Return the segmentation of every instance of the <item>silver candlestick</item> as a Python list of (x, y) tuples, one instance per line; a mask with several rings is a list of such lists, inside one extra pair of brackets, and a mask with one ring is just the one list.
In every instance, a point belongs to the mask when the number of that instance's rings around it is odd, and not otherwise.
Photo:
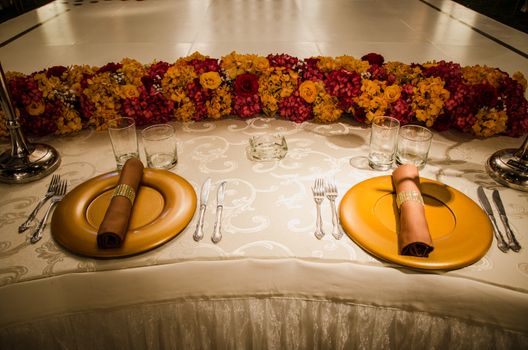
[(494, 180), (503, 185), (522, 191), (528, 191), (528, 134), (522, 146), (518, 149), (504, 149), (496, 152), (487, 160), (486, 167), (487, 172)]
[(0, 154), (0, 182), (11, 183), (22, 183), (34, 181), (44, 177), (54, 171), (60, 165), (60, 155), (54, 148), (46, 144), (36, 143), (29, 143), (23, 133), (17, 118), (7, 86), (7, 82), (0, 62), (0, 100), (2, 109), (6, 116), (6, 126), (9, 131), (11, 140), (11, 149)]

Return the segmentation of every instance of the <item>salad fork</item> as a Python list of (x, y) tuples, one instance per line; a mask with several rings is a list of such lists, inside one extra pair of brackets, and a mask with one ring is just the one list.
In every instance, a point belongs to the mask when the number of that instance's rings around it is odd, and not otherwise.
[(340, 229), (339, 220), (335, 201), (338, 195), (337, 187), (334, 181), (327, 181), (325, 189), (325, 193), (331, 204), (333, 229), (332, 234), (335, 239), (338, 240), (343, 236), (343, 232)]
[(67, 183), (65, 180), (60, 182), (55, 193), (51, 198), (50, 203), (43, 217), (39, 223), (36, 230), (33, 234), (30, 240), (33, 244), (39, 241), (42, 237), (42, 233), (46, 225), (48, 217), (52, 207), (63, 199), (66, 194), (67, 187)]
[(321, 204), (324, 198), (324, 182), (322, 178), (317, 178), (312, 188), (313, 197), (316, 204), (317, 215), (316, 220), (316, 229), (314, 234), (317, 239), (321, 239), (324, 235), (322, 227), (321, 208)]
[(43, 198), (39, 201), (37, 205), (30, 214), (25, 222), (18, 227), (18, 232), (21, 233), (27, 230), (39, 211), (46, 201), (50, 199), (54, 195), (58, 185), (60, 181), (60, 175), (53, 175), (51, 181), (45, 194)]

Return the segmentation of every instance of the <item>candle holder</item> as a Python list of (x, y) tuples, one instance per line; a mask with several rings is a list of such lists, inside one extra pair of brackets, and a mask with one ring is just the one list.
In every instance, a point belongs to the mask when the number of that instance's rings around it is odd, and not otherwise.
[(54, 148), (46, 144), (28, 142), (23, 133), (14, 109), (10, 95), (7, 86), (7, 82), (0, 62), (0, 100), (2, 109), (6, 116), (6, 126), (9, 131), (11, 140), (11, 145), (10, 149), (0, 154), (0, 182), (11, 183), (24, 183), (34, 181), (42, 178), (54, 171), (60, 165), (60, 155)]
[(504, 149), (496, 152), (486, 161), (486, 169), (488, 173), (494, 180), (503, 185), (522, 191), (528, 191), (528, 134), (522, 146), (518, 149)]

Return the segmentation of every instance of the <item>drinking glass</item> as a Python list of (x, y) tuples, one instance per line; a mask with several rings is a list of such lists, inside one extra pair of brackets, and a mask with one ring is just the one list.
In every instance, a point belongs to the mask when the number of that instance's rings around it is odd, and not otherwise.
[(118, 117), (120, 118), (113, 119), (108, 122), (108, 130), (118, 170), (121, 170), (127, 159), (135, 157), (139, 159), (139, 153), (135, 122), (133, 118), (123, 117)]
[(177, 153), (177, 142), (173, 126), (166, 124), (159, 124), (146, 127), (142, 132), (142, 136), (148, 167), (152, 168), (169, 169), (175, 166), (178, 160)]
[(397, 119), (387, 116), (378, 116), (373, 119), (371, 126), (370, 145), (370, 149), (368, 157), (369, 165), (372, 168), (378, 170), (387, 170), (391, 168), (393, 164), (400, 123)]
[(426, 164), (432, 140), (433, 134), (430, 130), (425, 127), (417, 125), (409, 125), (401, 126), (399, 134), (396, 156), (396, 162), (398, 165), (405, 164), (414, 164), (420, 171)]

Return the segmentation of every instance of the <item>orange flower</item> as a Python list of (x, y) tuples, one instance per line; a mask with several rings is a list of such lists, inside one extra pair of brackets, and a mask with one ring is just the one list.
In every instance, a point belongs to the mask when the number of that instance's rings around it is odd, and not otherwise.
[(200, 83), (202, 87), (208, 89), (213, 90), (217, 89), (220, 85), (222, 81), (220, 76), (218, 72), (210, 71), (211, 72), (207, 72), (200, 75)]
[(391, 85), (391, 86), (386, 87), (384, 91), (384, 96), (390, 104), (396, 101), (400, 98), (401, 94), (401, 89), (399, 86), (395, 85)]
[(317, 90), (316, 86), (314, 82), (310, 80), (307, 80), (302, 83), (299, 88), (299, 92), (301, 97), (308, 103), (313, 103), (315, 100), (317, 96)]
[(39, 101), (40, 102), (33, 102), (29, 105), (26, 108), (27, 112), (32, 116), (36, 116), (41, 114), (44, 113), (45, 109), (45, 104)]

